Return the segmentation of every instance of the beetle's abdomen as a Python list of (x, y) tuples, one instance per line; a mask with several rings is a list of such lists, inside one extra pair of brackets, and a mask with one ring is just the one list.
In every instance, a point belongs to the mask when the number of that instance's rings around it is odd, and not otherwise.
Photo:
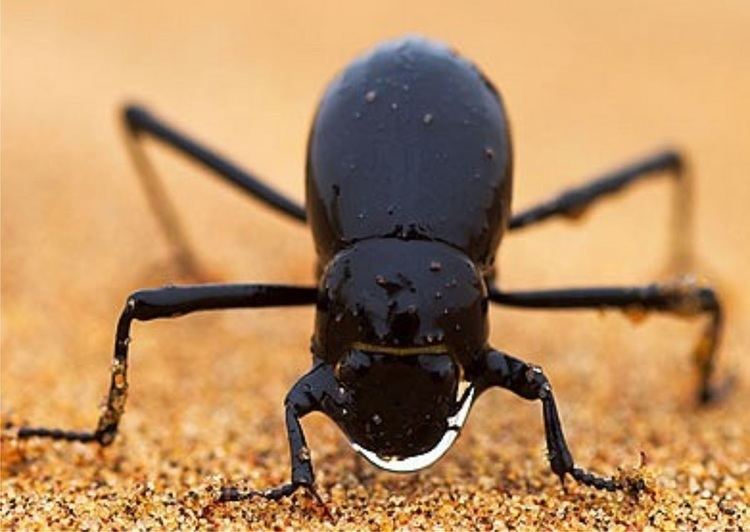
[(308, 152), (307, 183), (307, 205), (317, 250), (323, 263), (350, 242), (373, 237), (393, 236), (444, 241), (464, 250), (471, 259), (480, 264), (490, 263), (509, 216), (511, 191), (511, 152), (507, 120), (498, 94), (474, 66), (442, 45), (415, 37), (384, 44), (352, 64), (329, 87), (322, 100), (313, 125)]

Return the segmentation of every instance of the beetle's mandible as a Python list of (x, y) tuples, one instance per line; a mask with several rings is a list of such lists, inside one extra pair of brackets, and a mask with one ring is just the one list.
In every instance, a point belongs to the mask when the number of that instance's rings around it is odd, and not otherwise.
[(677, 214), (682, 217), (674, 239), (674, 264), (684, 269), (691, 258), (686, 236), (690, 221), (689, 182), (684, 159), (676, 150), (662, 150), (597, 177), (526, 210), (511, 215), (513, 177), (511, 135), (500, 93), (478, 68), (443, 45), (414, 36), (382, 44), (348, 66), (328, 87), (317, 110), (308, 142), (305, 208), (262, 183), (256, 176), (185, 135), (140, 106), (127, 105), (123, 113), (130, 153), (157, 215), (176, 254), (177, 263), (188, 275), (198, 271), (198, 263), (141, 144), (146, 135), (170, 146), (209, 169), (242, 192), (311, 227), (315, 244), (319, 282), (316, 287), (254, 284), (197, 284), (136, 291), (128, 299), (117, 326), (109, 396), (94, 432), (22, 427), (18, 438), (44, 437), (109, 445), (115, 438), (127, 395), (127, 367), (131, 323), (207, 310), (269, 306), (314, 305), (316, 310), (311, 370), (292, 387), (283, 404), (291, 454), (291, 482), (274, 488), (251, 493), (228, 487), (221, 492), (220, 501), (234, 501), (259, 496), (277, 500), (303, 487), (315, 496), (313, 467), (299, 419), (314, 410), (325, 414), (345, 432), (353, 448), (374, 464), (390, 471), (411, 472), (431, 465), (452, 446), (478, 396), (496, 386), (541, 403), (549, 462), (554, 473), (602, 490), (634, 489), (619, 479), (601, 477), (576, 466), (566, 443), (551, 386), (542, 369), (489, 346), (488, 307), (490, 303), (528, 308), (654, 310), (682, 316), (705, 314), (708, 320), (695, 352), (699, 379), (698, 398), (703, 404), (718, 395), (712, 377), (723, 312), (714, 290), (682, 279), (672, 283), (622, 287), (613, 286), (533, 291), (503, 291), (496, 286), (495, 253), (506, 231), (515, 231), (550, 218), (577, 216), (597, 201), (646, 178), (670, 175), (683, 199)]

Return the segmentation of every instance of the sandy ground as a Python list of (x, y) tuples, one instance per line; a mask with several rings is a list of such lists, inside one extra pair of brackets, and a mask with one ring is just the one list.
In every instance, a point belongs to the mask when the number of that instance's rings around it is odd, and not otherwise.
[[(636, 326), (620, 314), (527, 312), (493, 309), (491, 343), (545, 367), (554, 385), (570, 445), (578, 462), (604, 474), (639, 465), (652, 491), (638, 501), (573, 485), (564, 493), (545, 463), (540, 408), (498, 391), (480, 399), (458, 444), (438, 465), (413, 476), (393, 476), (359, 463), (338, 430), (321, 416), (304, 421), (321, 489), (334, 517), (330, 520), (304, 495), (276, 504), (255, 501), (212, 509), (209, 503), (223, 481), (261, 489), (288, 476), (281, 403), (287, 387), (307, 368), (312, 309), (225, 312), (134, 326), (130, 399), (119, 439), (109, 448), (36, 441), (19, 446), (7, 429), (2, 442), (2, 528), (376, 528), (612, 528), (749, 529), (750, 441), (747, 411), (750, 406), (750, 287), (747, 270), (750, 260), (750, 63), (750, 5), (741, 1), (631, 2), (621, 6), (596, 1), (459, 4), (376, 2), (355, 7), (334, 3), (193, 3), (188, 11), (183, 2), (2, 2), (2, 421), (92, 429), (107, 384), (112, 330), (125, 297), (133, 289), (176, 281), (167, 248), (127, 160), (116, 119), (119, 104), (135, 97), (260, 173), (293, 197), (303, 198), (303, 163), (307, 129), (325, 82), (354, 55), (385, 38), (413, 31), (446, 40), (477, 61), (502, 90), (514, 125), (517, 176), (515, 206), (519, 207), (669, 141), (688, 152), (695, 170), (697, 271), (721, 290), (729, 313), (719, 372), (736, 374), (740, 385), (723, 404), (700, 411), (692, 403), (693, 377), (688, 357), (700, 323), (656, 315)], [(519, 288), (646, 282), (665, 276), (670, 189), (663, 183), (643, 186), (596, 209), (579, 224), (553, 223), (508, 238), (499, 257), (503, 286)], [(307, 231), (206, 178), (203, 172), (158, 148), (150, 150), (176, 201), (201, 258), (217, 280), (312, 283), (314, 254)]]

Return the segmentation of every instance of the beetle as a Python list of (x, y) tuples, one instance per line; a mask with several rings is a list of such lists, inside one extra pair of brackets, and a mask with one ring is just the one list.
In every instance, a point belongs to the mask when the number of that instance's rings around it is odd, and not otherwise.
[[(723, 320), (722, 307), (714, 289), (685, 280), (640, 286), (575, 288), (529, 291), (504, 291), (496, 283), (495, 254), (506, 231), (516, 231), (548, 219), (576, 217), (595, 203), (651, 176), (672, 175), (680, 191), (690, 186), (683, 155), (669, 148), (604, 174), (516, 214), (511, 214), (513, 171), (511, 133), (500, 93), (476, 66), (442, 44), (419, 37), (408, 37), (384, 43), (354, 61), (328, 85), (313, 121), (307, 151), (305, 208), (280, 194), (257, 177), (137, 105), (126, 105), (123, 115), (130, 153), (184, 272), (195, 273), (199, 268), (173, 210), (142, 147), (142, 138), (150, 136), (198, 162), (241, 191), (292, 218), (310, 225), (317, 255), (318, 286), (251, 284), (196, 284), (135, 291), (127, 299), (117, 325), (109, 395), (95, 431), (84, 432), (22, 426), (18, 438), (39, 437), (110, 445), (116, 436), (128, 392), (127, 373), (131, 323), (218, 309), (302, 305), (315, 305), (315, 328), (311, 343), (312, 369), (292, 386), (283, 404), (291, 456), (291, 482), (259, 492), (223, 487), (218, 501), (238, 501), (258, 495), (274, 501), (304, 488), (320, 501), (300, 419), (312, 411), (323, 412), (343, 430), (355, 450), (381, 469), (409, 473), (431, 465), (449, 449), (458, 436), (477, 397), (491, 388), (504, 388), (528, 400), (541, 402), (549, 464), (561, 481), (568, 475), (583, 485), (611, 491), (630, 488), (617, 478), (599, 476), (576, 465), (566, 443), (551, 385), (541, 368), (489, 346), (488, 308), (490, 303), (521, 308), (661, 311), (681, 316), (707, 315), (709, 319), (694, 353), (699, 377), (698, 400), (705, 404), (719, 394), (712, 377)], [(678, 244), (689, 228), (689, 195), (683, 191)], [(675, 245), (674, 254), (685, 265), (690, 255), (688, 247)]]

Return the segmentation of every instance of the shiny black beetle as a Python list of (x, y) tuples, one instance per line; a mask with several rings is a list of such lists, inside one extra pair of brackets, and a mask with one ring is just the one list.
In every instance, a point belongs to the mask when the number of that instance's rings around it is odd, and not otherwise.
[[(683, 190), (688, 184), (682, 157), (669, 149), (606, 174), (511, 217), (512, 167), (511, 137), (504, 107), (497, 90), (474, 65), (441, 44), (414, 37), (385, 43), (355, 61), (328, 86), (314, 120), (307, 153), (306, 209), (283, 197), (249, 173), (164, 123), (140, 106), (127, 106), (124, 115), (130, 151), (185, 272), (196, 273), (198, 266), (138, 139), (147, 134), (196, 160), (239, 189), (311, 227), (318, 256), (318, 287), (245, 284), (175, 286), (134, 292), (128, 299), (117, 326), (109, 399), (94, 432), (76, 432), (42, 428), (21, 428), (19, 438), (41, 437), (108, 444), (115, 438), (126, 398), (130, 322), (174, 317), (197, 311), (262, 306), (316, 305), (312, 369), (294, 385), (285, 400), (285, 417), (291, 451), (292, 482), (260, 493), (224, 488), (220, 501), (235, 501), (258, 495), (277, 500), (304, 486), (317, 498), (311, 461), (299, 420), (311, 411), (323, 412), (339, 425), (355, 449), (375, 465), (391, 471), (410, 472), (430, 465), (443, 455), (456, 439), (476, 398), (490, 387), (505, 388), (529, 400), (541, 400), (549, 462), (561, 481), (568, 474), (581, 483), (608, 491), (627, 487), (617, 479), (599, 477), (576, 466), (566, 444), (550, 384), (541, 369), (488, 346), (488, 303), (546, 309), (580, 308), (666, 311), (681, 315), (709, 314), (710, 319), (695, 353), (700, 377), (699, 398), (704, 403), (714, 396), (711, 377), (723, 313), (713, 290), (684, 281), (635, 287), (608, 287), (512, 292), (495, 287), (494, 255), (506, 230), (515, 230), (549, 218), (577, 216), (594, 202), (648, 176), (672, 174)], [(677, 246), (677, 256), (687, 258), (686, 248)]]

